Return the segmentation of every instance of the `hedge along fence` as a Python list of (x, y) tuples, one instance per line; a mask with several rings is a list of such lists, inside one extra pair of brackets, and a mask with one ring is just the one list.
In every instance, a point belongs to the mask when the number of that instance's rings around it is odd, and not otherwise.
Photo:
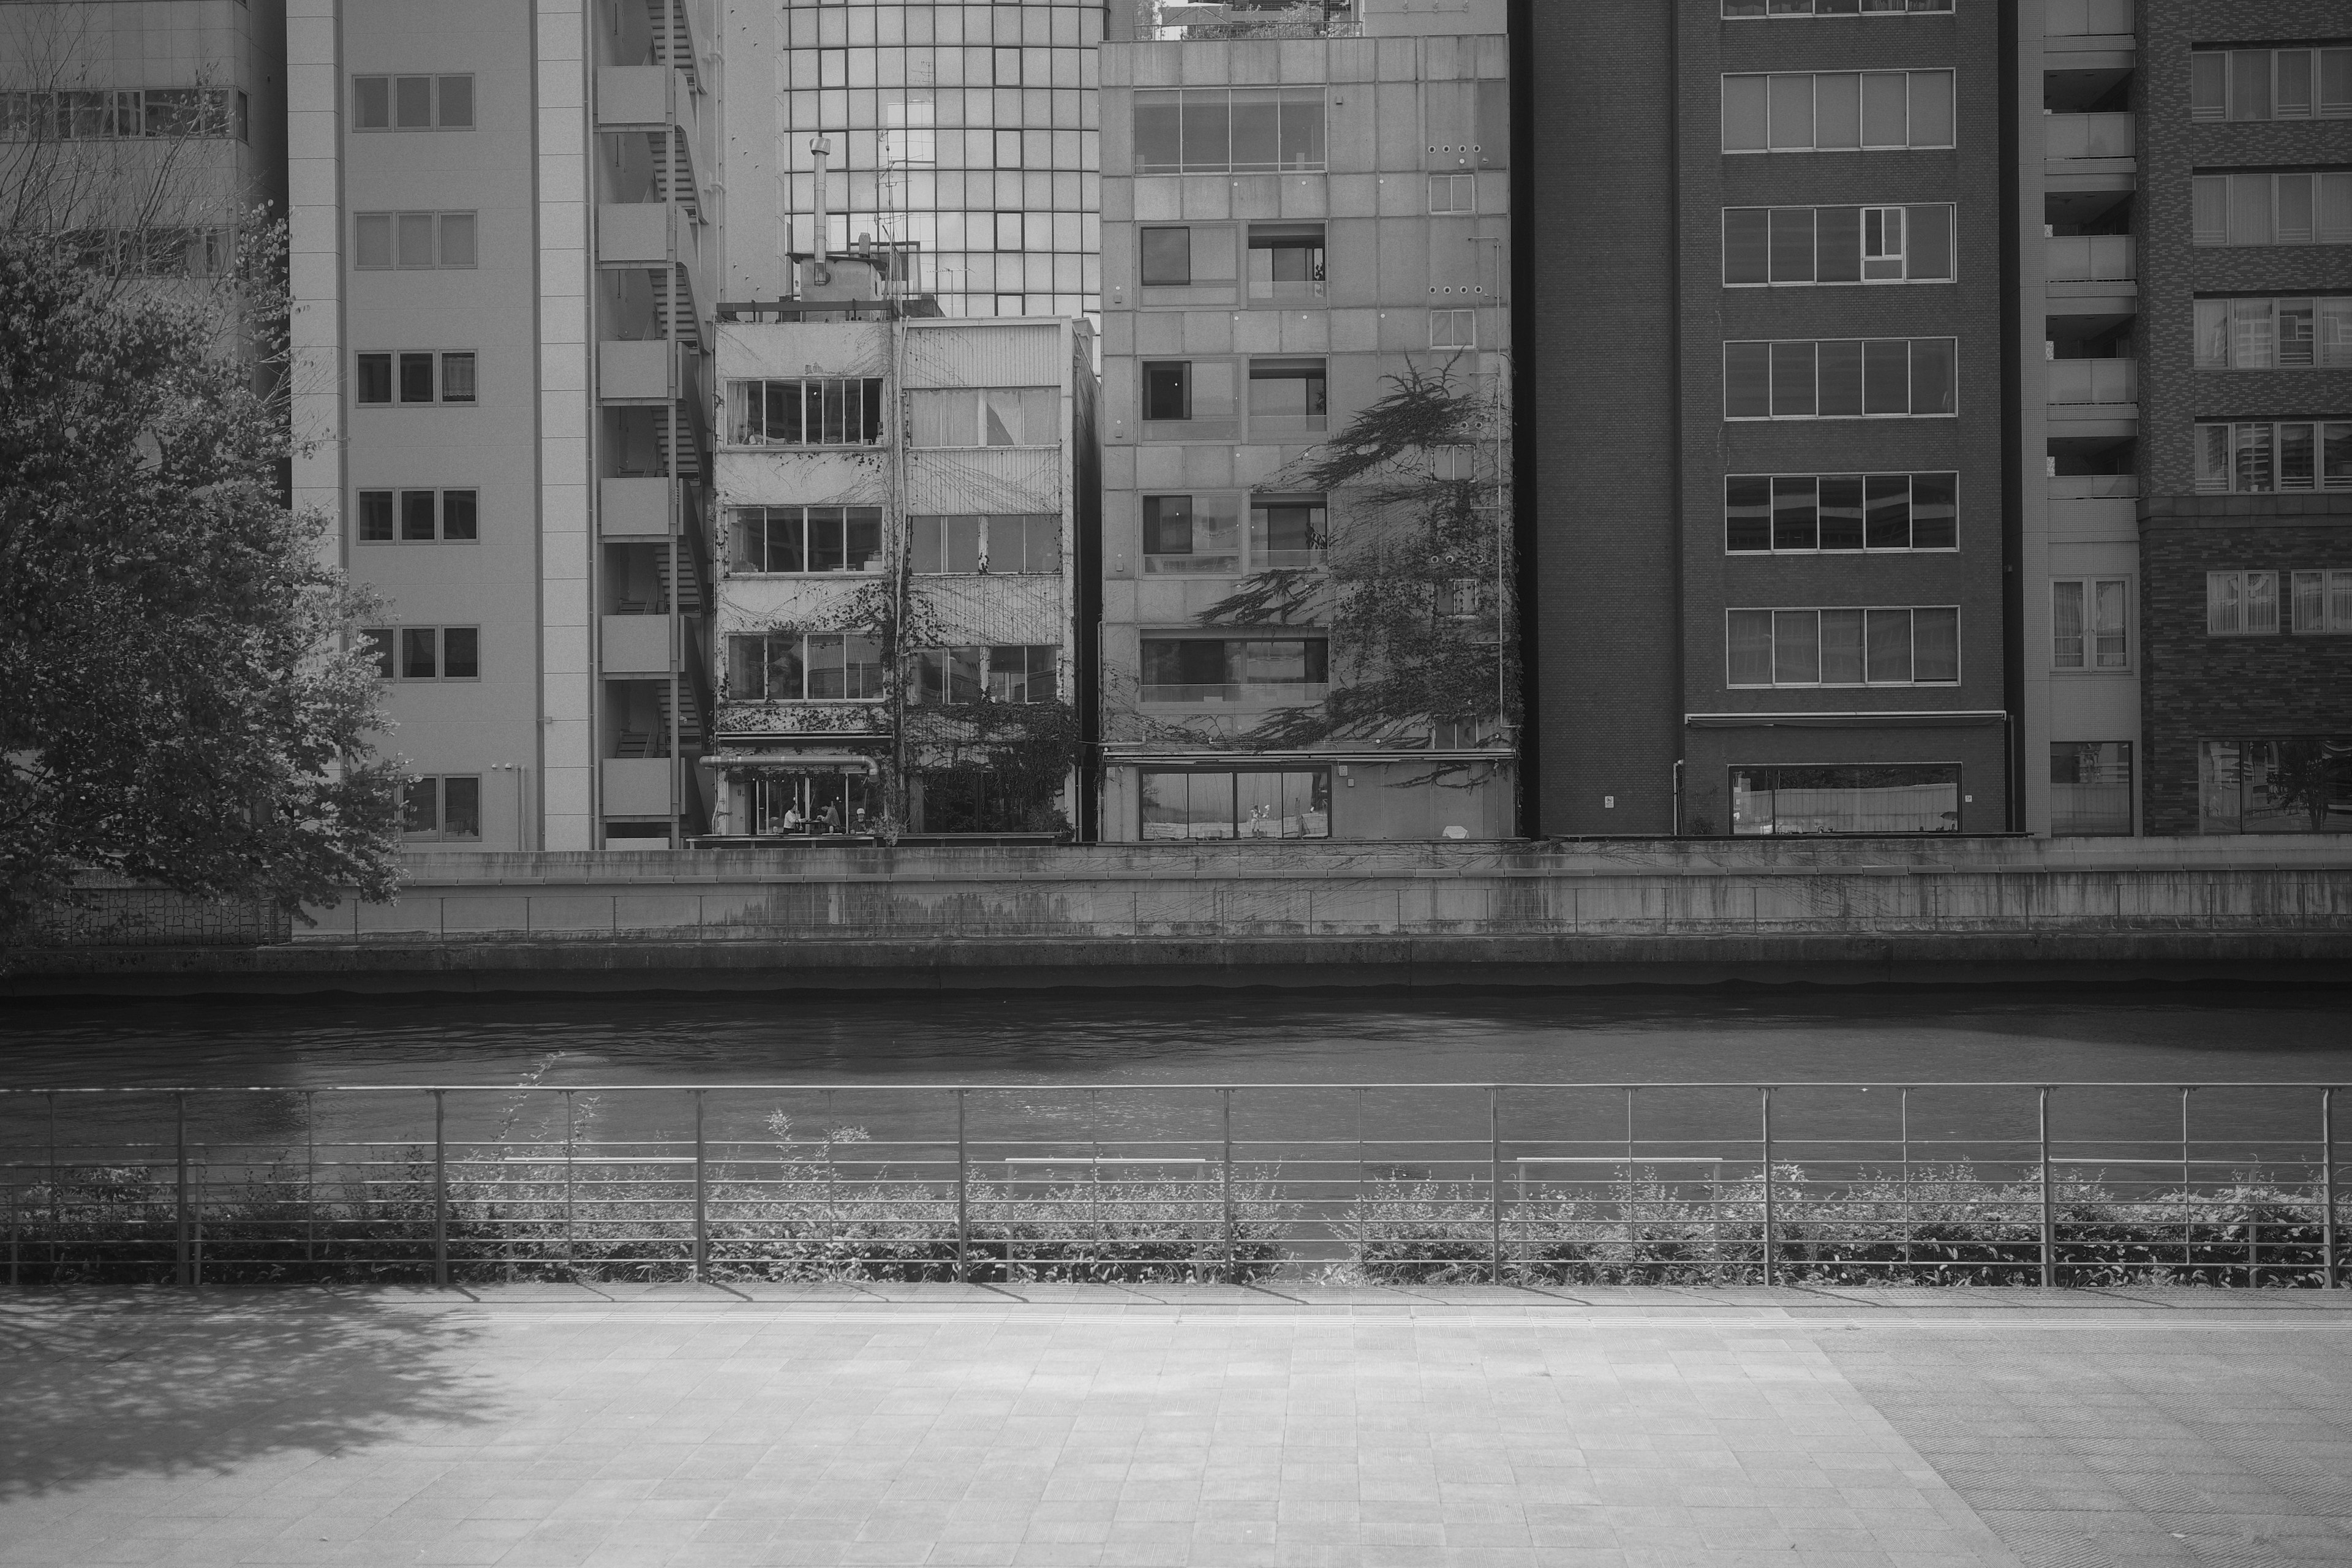
[(764, 1158), (715, 1162), (701, 1182), (645, 1161), (580, 1158), (535, 1147), (465, 1150), (438, 1186), (429, 1149), (409, 1150), (380, 1176), (322, 1186), (282, 1163), (210, 1184), (199, 1217), (184, 1229), (176, 1185), (146, 1167), (69, 1167), (51, 1184), (17, 1188), (7, 1244), (10, 1283), (171, 1279), (227, 1283), (342, 1279), (492, 1281), (515, 1279), (1241, 1282), (1306, 1273), (1339, 1283), (1739, 1284), (1764, 1281), (1769, 1201), (1772, 1281), (1849, 1285), (2189, 1284), (2239, 1288), (2323, 1286), (2330, 1237), (2320, 1191), (2250, 1173), (2209, 1191), (2120, 1192), (2093, 1175), (2060, 1177), (2046, 1206), (2039, 1182), (1989, 1179), (1964, 1163), (1820, 1183), (1793, 1164), (1729, 1182), (1618, 1182), (1608, 1198), (1549, 1194), (1496, 1200), (1489, 1184), (1381, 1175), (1330, 1224), (1310, 1221), (1275, 1172), (1220, 1178), (940, 1183), (843, 1163), (835, 1152), (863, 1141), (843, 1129), (818, 1146), (781, 1142)]

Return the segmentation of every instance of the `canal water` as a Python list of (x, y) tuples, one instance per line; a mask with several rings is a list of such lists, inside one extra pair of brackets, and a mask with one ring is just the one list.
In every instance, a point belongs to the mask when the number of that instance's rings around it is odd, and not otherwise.
[[(482, 1086), (444, 1100), (446, 1137), (543, 1142), (572, 1130), (612, 1150), (691, 1139), (694, 1084), (765, 1086), (704, 1096), (704, 1137), (718, 1142), (769, 1140), (780, 1116), (803, 1138), (844, 1126), (927, 1160), (955, 1137), (956, 1084), (978, 1086), (962, 1099), (967, 1138), (995, 1149), (1076, 1154), (1197, 1152), (1223, 1138), (1227, 1084), (1232, 1095), (1233, 1136), (1265, 1153), (1349, 1142), (1399, 1153), (1507, 1140), (1513, 1150), (1610, 1151), (1632, 1132), (1643, 1156), (1735, 1148), (1759, 1137), (1755, 1089), (1507, 1090), (1277, 1086), (2011, 1083), (2007, 1089), (1779, 1089), (1776, 1134), (1790, 1155), (1873, 1157), (1908, 1138), (1917, 1156), (2012, 1153), (2038, 1132), (2039, 1083), (2127, 1082), (2145, 1088), (2057, 1090), (2049, 1103), (2053, 1135), (2084, 1155), (2169, 1157), (2180, 1139), (2181, 1084), (2352, 1084), (2352, 1029), (2343, 992), (2280, 990), (1570, 993), (1414, 996), (1162, 991), (964, 995), (363, 999), (16, 1008), (0, 1016), (0, 1090), (269, 1088), (271, 1094), (189, 1096), (190, 1135), (220, 1148), (430, 1139), (433, 1085)], [(0, 1094), (0, 1142), (17, 1162), (49, 1140), (89, 1150), (157, 1141), (172, 1125), (170, 1096)], [(2318, 1096), (2284, 1088), (2197, 1091), (2190, 1133), (2200, 1157), (2269, 1163), (2316, 1148)], [(2352, 1089), (2338, 1096), (2336, 1139), (2352, 1146)], [(334, 1093), (346, 1085), (389, 1086), (379, 1094)]]

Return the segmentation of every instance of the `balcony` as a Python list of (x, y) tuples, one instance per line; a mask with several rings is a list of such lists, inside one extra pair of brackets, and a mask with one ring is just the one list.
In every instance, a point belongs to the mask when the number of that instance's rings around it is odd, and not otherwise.
[(603, 537), (608, 540), (665, 540), (673, 532), (672, 480), (665, 478), (622, 477), (603, 479), (600, 482), (599, 526)]
[(1141, 685), (1139, 698), (1145, 704), (1293, 706), (1322, 701), (1329, 692), (1328, 683), (1234, 683), (1213, 685)]
[(683, 209), (665, 202), (601, 204), (598, 209), (597, 259), (602, 266), (633, 266), (698, 265), (699, 260), (699, 237), (696, 226)]
[(2096, 282), (2126, 282), (2136, 280), (2136, 247), (2130, 235), (2086, 235), (2048, 237), (2045, 241), (2047, 280), (2053, 283)]
[(1139, 37), (1151, 41), (1305, 39), (1360, 36), (1362, 29), (1358, 0), (1226, 0), (1220, 4), (1198, 4), (1179, 0), (1133, 0)]
[(609, 758), (602, 761), (603, 810), (607, 817), (656, 817), (673, 815), (672, 782), (674, 763), (667, 757), (647, 758)]
[(2079, 474), (2050, 477), (2046, 479), (2048, 499), (2073, 500), (2121, 500), (2137, 498), (2140, 484), (2136, 474)]
[(606, 403), (655, 403), (675, 401), (688, 383), (684, 368), (685, 346), (664, 339), (635, 341), (605, 341), (597, 344), (598, 395)]
[(2052, 161), (2131, 160), (2136, 154), (2135, 117), (2128, 113), (2045, 113), (2045, 158)]
[(666, 678), (672, 672), (672, 618), (666, 615), (646, 614), (641, 615), (607, 615), (601, 617), (600, 673), (609, 678)]
[(2046, 362), (2048, 402), (2053, 406), (2095, 406), (2111, 409), (2137, 403), (2137, 360), (2123, 358), (2053, 360)]

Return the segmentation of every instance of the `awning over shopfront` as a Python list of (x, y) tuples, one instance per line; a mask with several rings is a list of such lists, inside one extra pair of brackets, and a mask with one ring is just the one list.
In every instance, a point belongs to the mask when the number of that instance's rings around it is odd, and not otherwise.
[(722, 772), (766, 771), (870, 775), (878, 772), (878, 761), (872, 757), (842, 752), (721, 752), (701, 757), (701, 766)]

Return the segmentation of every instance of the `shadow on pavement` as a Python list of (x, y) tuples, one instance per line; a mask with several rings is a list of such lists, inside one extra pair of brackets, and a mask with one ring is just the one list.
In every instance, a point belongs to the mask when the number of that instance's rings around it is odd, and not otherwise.
[(0, 1500), (19, 1499), (113, 1478), (215, 1471), (271, 1458), (324, 1455), (411, 1433), (423, 1424), (446, 1432), (497, 1417), (493, 1394), (464, 1369), (464, 1352), (481, 1328), (436, 1313), (402, 1310), (362, 1297), (316, 1292), (178, 1296), (160, 1292), (0, 1294)]

